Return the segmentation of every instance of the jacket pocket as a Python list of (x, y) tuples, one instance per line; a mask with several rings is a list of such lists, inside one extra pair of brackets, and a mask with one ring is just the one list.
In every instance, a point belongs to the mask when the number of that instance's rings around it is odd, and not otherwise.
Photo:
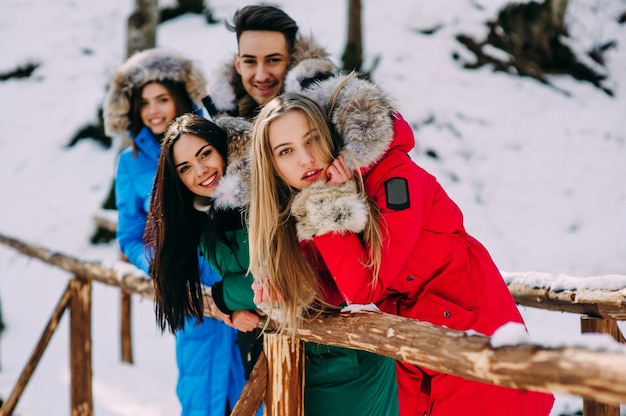
[[(405, 305), (399, 305), (401, 315), (408, 316), (423, 321), (429, 322), (436, 325), (458, 330), (467, 330), (472, 328), (476, 323), (478, 314), (475, 309), (462, 305), (456, 300), (436, 292), (426, 290), (416, 299), (408, 299), (400, 301)], [(401, 309), (405, 309), (404, 314)]]

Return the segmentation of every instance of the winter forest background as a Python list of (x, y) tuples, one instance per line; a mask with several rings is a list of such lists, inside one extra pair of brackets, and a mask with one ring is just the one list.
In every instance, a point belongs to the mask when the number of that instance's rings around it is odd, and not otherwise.
[[(503, 32), (490, 24), (507, 4), (506, 0), (363, 1), (363, 70), (393, 97), (399, 110), (415, 129), (416, 143), (412, 159), (435, 175), (464, 212), (467, 230), (486, 246), (503, 272), (539, 271), (568, 278), (615, 275), (626, 276), (626, 0), (570, 0), (564, 20), (568, 33), (557, 38), (572, 54), (565, 74), (549, 73), (502, 50)], [(97, 141), (98, 112), (110, 78), (126, 57), (126, 26), (135, 2), (131, 0), (4, 0), (0, 17), (0, 233), (86, 260), (115, 263), (119, 255), (115, 241), (92, 243), (96, 228), (93, 219), (108, 194), (122, 140), (118, 137)], [(119, 291), (97, 283), (93, 287), (93, 385), (95, 413), (100, 416), (171, 415), (181, 412), (175, 394), (176, 372), (173, 337), (157, 331), (151, 302), (133, 297), (134, 365), (119, 362)], [(5, 329), (0, 337), (0, 398), (8, 397), (69, 278), (68, 274), (0, 245), (0, 298)], [(156, 45), (173, 48), (201, 62), (208, 76), (237, 51), (235, 37), (222, 23), (249, 0), (209, 0), (210, 14), (183, 14), (158, 25)], [(20, 415), (64, 415), (69, 413), (68, 322), (64, 317), (15, 412)], [(274, 2), (296, 19), (304, 35), (313, 34), (341, 66), (347, 30), (347, 1), (321, 0), (314, 1), (283, 0)], [(572, 342), (580, 336), (579, 316), (521, 308), (533, 339)], [(582, 408), (579, 398), (559, 394), (552, 415), (575, 414)], [(176, 7), (174, 0), (158, 2), (160, 8)]]

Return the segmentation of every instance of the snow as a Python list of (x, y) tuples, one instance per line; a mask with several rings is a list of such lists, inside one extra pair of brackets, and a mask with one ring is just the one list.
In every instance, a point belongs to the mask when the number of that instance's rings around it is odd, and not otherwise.
[[(500, 268), (551, 289), (620, 289), (626, 276), (626, 172), (626, 26), (617, 24), (617, 17), (626, 7), (623, 1), (570, 0), (568, 19), (571, 37), (567, 44), (580, 53), (614, 39), (618, 45), (606, 52), (607, 86), (614, 91), (614, 97), (568, 76), (549, 76), (553, 88), (527, 78), (492, 72), (490, 68), (467, 70), (461, 66), (474, 58), (454, 37), (461, 33), (483, 40), (488, 28), (483, 23), (495, 17), (505, 0), (443, 0), (427, 2), (374, 0), (362, 2), (366, 71), (380, 58), (373, 77), (393, 98), (398, 108), (415, 129), (417, 143), (411, 157), (436, 176), (464, 212), (467, 229), (486, 246)], [(119, 253), (115, 243), (91, 245), (89, 239), (95, 229), (93, 219), (109, 190), (121, 139), (108, 149), (87, 138), (68, 148), (70, 139), (80, 128), (94, 122), (110, 78), (125, 57), (125, 29), (135, 1), (80, 2), (75, 0), (4, 0), (0, 18), (0, 74), (31, 64), (39, 65), (31, 77), (0, 82), (1, 109), (0, 114), (0, 233), (87, 260), (117, 264)], [(181, 412), (175, 393), (176, 371), (173, 336), (158, 331), (151, 301), (133, 296), (134, 365), (120, 363), (119, 290), (95, 282), (93, 286), (93, 386), (95, 413), (100, 416), (171, 415)], [(7, 328), (0, 339), (0, 397), (7, 399), (71, 276), (67, 273), (0, 245), (0, 299)], [(64, 316), (15, 412), (24, 415), (60, 415), (69, 414), (68, 319)], [(184, 16), (159, 26), (157, 45), (173, 48), (199, 61), (210, 75), (236, 52), (235, 36), (221, 24), (209, 26), (200, 16)], [(347, 2), (282, 0), (275, 2), (297, 20), (304, 34), (313, 34), (339, 64), (345, 42)], [(562, 345), (581, 345), (579, 316), (521, 307), (532, 340), (548, 344), (558, 336)], [(248, 2), (240, 0), (210, 0), (215, 18), (230, 19), (234, 11)], [(576, 396), (558, 395), (552, 415), (580, 410), (582, 401)], [(516, 333), (500, 335), (501, 342), (516, 342)], [(502, 57), (502, 52), (490, 49), (489, 54)], [(430, 36), (419, 32), (436, 29)]]
[[(591, 333), (586, 333), (576, 338), (562, 336), (558, 333), (554, 333), (551, 337), (544, 337), (541, 342), (541, 345), (546, 348), (579, 347), (589, 351), (602, 351), (625, 354), (626, 352), (626, 345), (618, 342), (609, 334)], [(490, 338), (490, 344), (493, 348), (497, 348), (505, 346), (512, 346), (520, 344), (536, 344), (536, 341), (528, 333), (523, 324), (511, 322), (499, 327)], [(477, 335), (468, 331), (472, 335)]]

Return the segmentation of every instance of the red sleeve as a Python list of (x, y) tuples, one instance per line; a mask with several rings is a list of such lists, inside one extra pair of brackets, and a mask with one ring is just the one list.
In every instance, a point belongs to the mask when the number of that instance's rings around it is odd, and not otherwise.
[[(376, 284), (372, 286), (373, 270), (365, 266), (368, 262), (368, 253), (358, 235), (354, 233), (332, 233), (314, 237), (314, 243), (321, 254), (341, 293), (349, 303), (375, 303), (383, 299), (385, 291), (400, 273), (403, 266), (413, 251), (435, 193), (432, 177), (420, 168), (403, 151), (391, 151), (367, 176), (365, 185), (368, 195), (375, 200), (381, 214), (379, 221), (382, 237), (382, 252), (380, 273)], [(390, 178), (403, 178), (407, 181), (409, 205), (406, 209), (389, 209), (387, 205), (384, 184)]]

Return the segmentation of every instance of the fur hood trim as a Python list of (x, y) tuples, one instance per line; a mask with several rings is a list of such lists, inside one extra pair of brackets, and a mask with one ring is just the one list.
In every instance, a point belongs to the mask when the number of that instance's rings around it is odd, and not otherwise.
[[(285, 90), (298, 92), (313, 79), (323, 79), (338, 72), (337, 67), (331, 62), (327, 53), (312, 37), (297, 37), (285, 82)], [(205, 106), (212, 116), (222, 113), (233, 114), (237, 111), (237, 99), (245, 94), (239, 75), (236, 70), (234, 62), (231, 61), (223, 66), (217, 72), (208, 82), (207, 95), (204, 101)]]
[(178, 82), (183, 82), (193, 102), (199, 107), (206, 92), (206, 80), (199, 66), (193, 61), (182, 56), (175, 52), (161, 48), (153, 48), (136, 53), (124, 63), (113, 77), (104, 101), (104, 120), (106, 134), (111, 136), (127, 132), (130, 124), (129, 112), (131, 105), (130, 99), (134, 89), (142, 86), (151, 81), (170, 80)]
[(294, 198), (291, 207), (291, 212), (296, 220), (296, 228), (299, 241), (313, 240), (313, 236), (326, 234), (331, 232), (342, 233), (350, 232), (359, 233), (364, 230), (368, 220), (368, 211), (367, 204), (362, 196), (357, 191), (355, 181), (349, 181), (341, 185), (327, 185), (321, 182), (317, 182), (299, 192)]
[(213, 197), (216, 209), (238, 208), (243, 208), (249, 204), (251, 189), (250, 163), (251, 161), (251, 143), (252, 123), (240, 117), (224, 116), (217, 117), (214, 122), (226, 132), (228, 139), (226, 169), (224, 175), (220, 180), (214, 192)]
[[(329, 115), (329, 119), (338, 136), (342, 140), (341, 151), (349, 167), (353, 169), (359, 168), (367, 170), (382, 158), (392, 143), (394, 136), (394, 109), (387, 95), (376, 85), (366, 80), (350, 75), (339, 75), (314, 84), (302, 92), (318, 103)], [(329, 101), (334, 90), (341, 86), (332, 109), (329, 109)]]

